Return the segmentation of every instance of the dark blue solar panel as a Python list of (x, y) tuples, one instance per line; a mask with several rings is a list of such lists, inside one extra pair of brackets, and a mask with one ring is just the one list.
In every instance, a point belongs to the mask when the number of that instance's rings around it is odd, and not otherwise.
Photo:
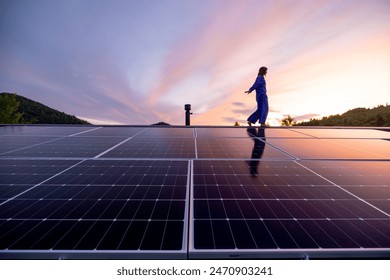
[(196, 154), (195, 149), (195, 142), (193, 138), (182, 138), (184, 137), (176, 138), (152, 138), (134, 137), (121, 145), (103, 155), (104, 158), (162, 158), (166, 159), (175, 158), (194, 158)]
[(12, 152), (8, 153), (7, 156), (18, 157), (76, 157), (80, 158), (87, 157), (94, 157), (105, 151), (111, 147), (121, 142), (127, 138), (123, 137), (112, 137), (108, 138), (88, 137), (66, 137), (38, 145), (22, 149)]
[(24, 137), (25, 136), (31, 137), (32, 136), (51, 136), (58, 137), (74, 135), (85, 133), (93, 130), (100, 129), (100, 127), (84, 126), (71, 125), (67, 126), (65, 125), (61, 126), (41, 125), (32, 125), (28, 126), (0, 126), (0, 136), (8, 135), (20, 136)]
[(75, 137), (104, 137), (102, 138), (109, 137), (124, 137), (126, 138), (135, 136), (146, 130), (148, 128), (142, 127), (126, 127), (116, 126), (110, 127), (112, 126), (108, 127), (99, 127), (92, 129), (90, 129), (82, 133), (75, 135)]
[(390, 142), (382, 139), (314, 139), (307, 138), (303, 139), (267, 139), (267, 143), (287, 152), (295, 157), (302, 159), (337, 159), (360, 160), (390, 160)]
[(167, 126), (165, 127), (153, 127), (145, 129), (140, 133), (135, 136), (138, 138), (193, 138), (195, 133), (194, 128), (184, 127), (171, 127)]
[[(335, 183), (331, 180), (310, 169), (318, 166), (318, 173), (330, 174), (330, 169), (339, 176), (339, 180), (343, 180), (340, 174), (353, 173), (353, 170), (347, 170), (348, 162), (343, 162), (339, 165), (335, 162), (326, 162), (325, 167), (319, 162), (273, 161), (260, 161), (256, 167), (259, 172), (252, 172), (253, 165), (248, 161), (233, 160), (229, 161), (205, 160), (198, 160), (194, 162), (193, 201), (193, 225), (194, 229), (192, 254), (203, 257), (208, 254), (227, 257), (233, 253), (250, 256), (261, 256), (264, 250), (273, 250), (276, 257), (281, 249), (290, 250), (294, 249), (296, 253), (311, 249), (317, 249), (319, 253), (324, 248), (334, 250), (335, 255), (339, 249), (352, 248), (381, 249), (389, 247), (390, 238), (387, 229), (390, 224), (387, 200), (383, 200), (381, 205), (360, 199), (352, 192)], [(386, 162), (381, 162), (375, 172), (365, 171), (369, 174), (382, 174), (372, 178), (378, 184), (383, 183), (382, 178)], [(371, 228), (372, 221), (381, 221), (383, 228)], [(376, 241), (371, 237), (372, 231), (380, 240)], [(361, 228), (357, 229), (357, 224), (361, 224)], [(358, 167), (356, 162), (353, 166)]]
[[(19, 175), (26, 172), (17, 167), (32, 167), (32, 172), (49, 173), (45, 176), (38, 178), (32, 185), (12, 185), (2, 180), (0, 197), (6, 199), (0, 206), (0, 248), (8, 251), (23, 250), (64, 250), (68, 251), (81, 250), (158, 251), (178, 251), (178, 256), (185, 255), (184, 246), (186, 239), (188, 181), (188, 161), (128, 160), (91, 160), (77, 161), (23, 160), (3, 160), (3, 164), (12, 163), (5, 171), (10, 172), (19, 171)], [(13, 181), (17, 182), (16, 176)]]

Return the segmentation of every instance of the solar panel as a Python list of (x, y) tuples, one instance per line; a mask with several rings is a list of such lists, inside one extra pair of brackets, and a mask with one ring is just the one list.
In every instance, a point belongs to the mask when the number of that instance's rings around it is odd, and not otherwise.
[(124, 143), (101, 156), (107, 158), (165, 158), (169, 159), (180, 158), (195, 158), (195, 143), (193, 138), (146, 138), (137, 137), (130, 139)]
[(26, 126), (22, 125), (17, 125), (13, 126), (2, 126), (0, 130), (0, 136), (10, 135), (25, 136), (54, 136), (54, 137), (75, 135), (98, 129), (102, 129), (99, 127), (90, 128), (92, 126), (79, 126), (69, 125), (71, 126), (63, 125), (61, 126), (43, 125)]
[(238, 129), (235, 127), (226, 128), (218, 127), (210, 129), (210, 127), (200, 127), (195, 129), (196, 137), (201, 138), (211, 138), (215, 137), (222, 138), (239, 137), (248, 138), (248, 133), (255, 137), (259, 136), (255, 134), (262, 133), (266, 133), (266, 138), (313, 138), (313, 136), (308, 135), (292, 129), (286, 128), (258, 129), (254, 127), (247, 129)]
[(310, 128), (170, 127), (112, 126), (31, 126), (0, 126), (0, 258), (93, 258), (178, 258), (386, 258), (390, 257), (390, 139), (388, 131), (372, 129)]
[(390, 138), (390, 131), (382, 130), (378, 129), (360, 128), (317, 128), (309, 127), (311, 128), (290, 129), (299, 133), (303, 133), (310, 136), (318, 138), (350, 138), (348, 139), (354, 138), (371, 139), (386, 138)]
[(366, 160), (371, 159), (375, 160), (382, 159), (386, 160), (390, 158), (389, 141), (381, 139), (326, 139), (322, 138), (320, 139), (267, 139), (267, 143), (268, 143), (290, 153), (292, 155), (301, 159), (348, 159), (353, 160), (364, 159)]
[[(28, 191), (24, 191), (26, 186), (18, 186), (21, 192), (0, 205), (0, 219), (4, 220), (0, 227), (1, 235), (0, 239), (1, 249), (8, 251), (19, 250), (48, 250), (52, 252), (59, 250), (71, 251), (84, 250), (94, 251), (99, 250), (128, 251), (147, 250), (158, 254), (176, 252), (178, 257), (185, 254), (183, 246), (187, 221), (185, 212), (186, 208), (188, 161), (117, 161), (85, 160), (31, 187)], [(8, 195), (2, 195), (5, 199), (11, 196), (8, 191)]]
[[(207, 162), (194, 162), (194, 179), (193, 194), (194, 204), (193, 223), (194, 229), (192, 253), (200, 257), (215, 253), (217, 256), (242, 255), (269, 254), (273, 248), (275, 256), (281, 252), (295, 252), (297, 257), (306, 250), (316, 248), (319, 255), (325, 248), (332, 249), (335, 253), (346, 248), (362, 249), (370, 245), (379, 250), (390, 246), (390, 237), (385, 227), (389, 225), (389, 214), (357, 196), (310, 170), (292, 161), (267, 162), (263, 160), (259, 165), (258, 176), (247, 177), (253, 174), (246, 161), (228, 162), (211, 161)], [(382, 222), (384, 227), (374, 229), (372, 224)], [(372, 240), (372, 232), (381, 237), (380, 240)], [(359, 239), (354, 238), (359, 232)], [(221, 172), (221, 168), (227, 170)]]

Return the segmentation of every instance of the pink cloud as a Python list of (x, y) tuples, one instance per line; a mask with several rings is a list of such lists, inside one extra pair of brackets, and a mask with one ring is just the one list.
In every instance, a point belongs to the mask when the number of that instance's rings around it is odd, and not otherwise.
[[(280, 3), (274, 3), (265, 13), (252, 18), (247, 6), (226, 6), (219, 14), (205, 22), (203, 28), (176, 47), (166, 62), (165, 72), (167, 77), (151, 97), (155, 102), (180, 80), (203, 68), (210, 74), (209, 86), (204, 89), (212, 96), (216, 96), (220, 99), (210, 97), (204, 100), (209, 109), (195, 119), (198, 124), (210, 122), (221, 124), (227, 115), (242, 117), (232, 106), (232, 102), (245, 102), (247, 106), (246, 112), (254, 107), (254, 100), (249, 100), (239, 94), (250, 86), (254, 79), (258, 67), (265, 64), (271, 69), (267, 78), (270, 100), (277, 110), (286, 113), (305, 114), (314, 109), (323, 114), (330, 109), (321, 105), (326, 95), (317, 89), (327, 90), (327, 82), (332, 81), (336, 87), (343, 85), (343, 93), (350, 88), (354, 77), (346, 76), (351, 71), (359, 73), (356, 68), (362, 61), (367, 62), (368, 57), (374, 54), (372, 47), (376, 45), (380, 54), (373, 56), (385, 58), (387, 53), (383, 50), (389, 45), (383, 34), (387, 28), (375, 24), (377, 30), (368, 28), (362, 20), (363, 8), (340, 1), (337, 6), (327, 0), (308, 4), (301, 2), (294, 7), (286, 7)], [(339, 100), (344, 107), (350, 105), (352, 96), (348, 95)], [(337, 92), (332, 90), (333, 100), (337, 100)], [(383, 80), (370, 76), (371, 81)], [(336, 81), (335, 73), (341, 78)], [(382, 68), (378, 63), (375, 68)], [(217, 89), (223, 90), (221, 94)]]

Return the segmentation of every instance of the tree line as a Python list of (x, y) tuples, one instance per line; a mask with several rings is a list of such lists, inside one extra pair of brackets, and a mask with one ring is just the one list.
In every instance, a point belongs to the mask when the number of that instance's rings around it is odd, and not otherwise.
[(386, 127), (390, 127), (390, 105), (380, 105), (371, 109), (367, 108), (356, 108), (348, 111), (340, 115), (340, 114), (328, 116), (321, 119), (311, 119), (308, 121), (294, 123), (296, 122), (290, 121), (291, 125), (300, 126), (363, 126)]
[(89, 124), (88, 122), (80, 119), (72, 115), (69, 115), (24, 97), (13, 93), (4, 93), (0, 93), (0, 123), (5, 124)]

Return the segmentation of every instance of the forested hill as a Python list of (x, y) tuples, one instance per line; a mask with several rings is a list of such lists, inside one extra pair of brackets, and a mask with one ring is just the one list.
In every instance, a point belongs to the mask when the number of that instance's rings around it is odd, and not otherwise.
[(390, 105), (385, 106), (381, 105), (371, 109), (361, 108), (352, 109), (348, 111), (343, 114), (339, 115), (333, 115), (323, 118), (319, 120), (315, 119), (311, 119), (310, 121), (298, 123), (294, 125), (301, 126), (369, 126), (386, 127), (390, 127)]
[(72, 115), (69, 115), (27, 98), (16, 94), (4, 93), (0, 93), (0, 105), (1, 109), (0, 118), (0, 123), (19, 123), (42, 124), (89, 124), (88, 122), (80, 119)]

